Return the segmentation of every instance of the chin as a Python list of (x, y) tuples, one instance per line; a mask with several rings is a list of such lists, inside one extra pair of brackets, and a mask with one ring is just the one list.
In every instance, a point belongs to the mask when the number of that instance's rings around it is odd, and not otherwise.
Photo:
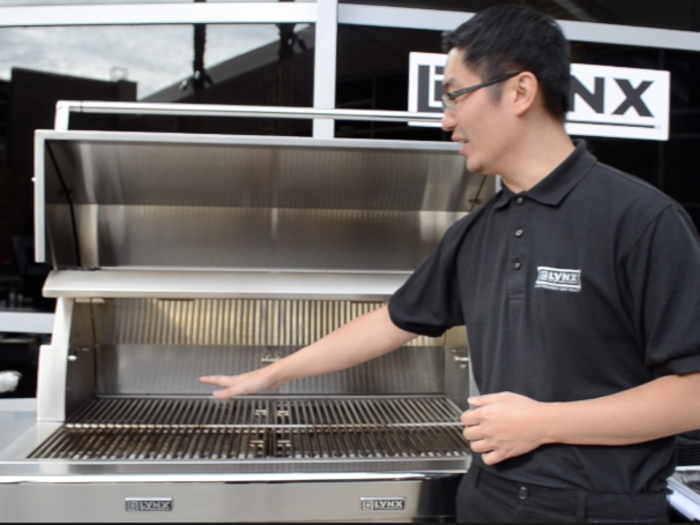
[(483, 167), (479, 162), (471, 158), (467, 158), (466, 161), (466, 167), (471, 173), (480, 174), (482, 173)]

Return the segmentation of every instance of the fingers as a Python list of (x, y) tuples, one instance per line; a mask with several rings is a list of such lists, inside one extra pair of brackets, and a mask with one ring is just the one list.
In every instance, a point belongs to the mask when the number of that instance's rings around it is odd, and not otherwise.
[(224, 400), (232, 398), (239, 394), (233, 387), (229, 388), (212, 392), (213, 397)]
[(490, 452), (482, 453), (482, 459), (486, 465), (493, 465), (501, 462), (506, 458), (500, 451), (496, 450)]
[(462, 414), (460, 419), (463, 425), (467, 427), (476, 425), (480, 424), (481, 420), (481, 414), (479, 410), (468, 410)]
[(491, 394), (468, 398), (467, 402), (472, 406), (480, 407), (499, 401), (504, 395), (509, 393), (503, 392), (501, 393)]
[(229, 386), (231, 378), (231, 376), (213, 375), (215, 376), (203, 376), (199, 378), (200, 382), (222, 386)]
[(200, 377), (200, 382), (228, 388), (226, 388), (212, 392), (213, 397), (220, 399), (228, 399), (244, 393), (240, 391), (240, 380), (238, 380), (240, 376), (229, 376), (218, 375), (214, 376), (206, 376)]
[[(508, 456), (501, 450), (497, 448), (493, 442), (487, 438), (484, 438), (475, 440), (471, 440), (467, 438), (472, 452), (481, 454), (482, 459), (486, 465), (493, 465), (507, 459)], [(466, 430), (465, 432), (465, 438), (466, 436)]]
[(484, 435), (482, 427), (478, 425), (467, 427), (463, 430), (463, 435), (466, 440), (471, 442), (480, 440), (485, 439), (486, 436)]

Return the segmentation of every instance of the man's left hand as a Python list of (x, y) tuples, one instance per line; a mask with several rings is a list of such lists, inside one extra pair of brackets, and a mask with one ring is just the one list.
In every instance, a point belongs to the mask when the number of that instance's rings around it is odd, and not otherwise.
[(547, 426), (545, 416), (547, 404), (538, 402), (524, 396), (508, 392), (500, 393), (470, 398), (469, 403), (473, 408), (463, 413), (461, 420), (465, 426), (464, 437), (469, 441), (473, 452), (481, 453), (485, 464), (492, 465), (509, 458), (522, 455), (550, 442), (547, 436)]

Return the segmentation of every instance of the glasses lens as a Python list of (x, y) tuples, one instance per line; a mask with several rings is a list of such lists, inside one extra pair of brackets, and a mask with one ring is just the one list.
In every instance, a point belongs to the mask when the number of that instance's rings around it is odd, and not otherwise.
[(452, 113), (454, 109), (455, 104), (454, 103), (446, 94), (443, 94), (442, 99), (442, 101), (443, 111)]

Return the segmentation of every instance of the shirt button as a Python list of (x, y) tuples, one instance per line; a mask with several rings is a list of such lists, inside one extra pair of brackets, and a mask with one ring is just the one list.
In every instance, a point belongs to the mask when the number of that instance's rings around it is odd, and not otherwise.
[(518, 492), (518, 496), (520, 500), (525, 500), (529, 497), (528, 490), (526, 487), (520, 487), (519, 491)]
[(524, 202), (524, 198), (520, 197), (519, 196), (516, 200), (516, 203), (520, 205), (522, 205)]
[(521, 263), (518, 261), (516, 261), (513, 266), (516, 270), (519, 270), (521, 267)]
[(515, 231), (515, 236), (518, 237), (522, 237), (523, 233), (524, 235), (524, 231), (523, 229), (519, 229)]

